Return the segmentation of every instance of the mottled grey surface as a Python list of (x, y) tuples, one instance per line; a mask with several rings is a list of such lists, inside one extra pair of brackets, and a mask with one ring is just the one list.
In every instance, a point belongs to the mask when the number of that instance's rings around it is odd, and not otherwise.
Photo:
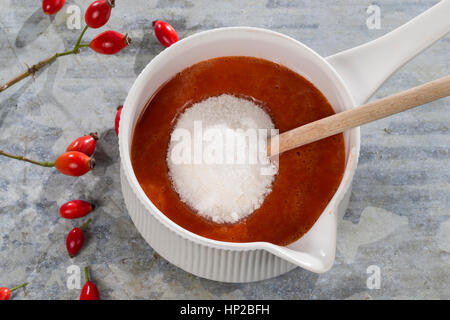
[[(245, 25), (269, 28), (296, 38), (325, 56), (376, 38), (399, 26), (437, 2), (410, 0), (405, 1), (385, 0), (373, 2), (381, 7), (381, 30), (369, 30), (366, 25), (366, 9), (371, 1), (308, 1), (266, 0), (254, 1), (135, 0), (118, 2), (108, 27), (130, 34), (135, 43), (117, 56), (100, 56), (86, 49), (77, 57), (64, 57), (39, 74), (0, 94), (0, 149), (42, 160), (54, 160), (76, 136), (97, 130), (101, 137), (96, 155), (98, 166), (93, 172), (79, 178), (63, 176), (54, 170), (0, 157), (0, 286), (13, 286), (28, 280), (28, 287), (14, 294), (14, 299), (78, 299), (79, 290), (66, 288), (67, 266), (90, 264), (93, 276), (104, 299), (167, 299), (174, 298), (291, 299), (450, 298), (450, 170), (449, 99), (444, 99), (363, 127), (360, 164), (356, 173), (349, 209), (340, 225), (336, 263), (330, 272), (319, 275), (298, 268), (275, 279), (249, 284), (225, 284), (198, 278), (177, 268), (155, 254), (135, 229), (126, 211), (120, 189), (117, 139), (113, 127), (116, 106), (122, 103), (137, 74), (162, 49), (152, 33), (151, 21), (158, 18), (170, 21), (182, 37), (214, 27)], [(40, 2), (35, 0), (0, 0), (0, 83), (25, 70), (25, 63), (31, 64), (55, 52), (71, 47), (79, 34), (79, 30), (68, 30), (64, 11), (51, 18), (41, 13)], [(378, 98), (449, 74), (450, 37), (447, 36), (398, 71), (376, 94)], [(91, 216), (94, 220), (89, 229), (86, 246), (77, 258), (69, 259), (65, 248), (65, 237), (68, 231), (81, 222), (60, 219), (58, 212), (59, 205), (73, 198), (93, 199), (100, 205)], [(367, 267), (378, 265), (381, 272), (381, 289), (367, 289)], [(90, 0), (69, 0), (67, 4), (76, 4), (85, 9)], [(99, 31), (89, 30), (86, 39), (93, 37)]]

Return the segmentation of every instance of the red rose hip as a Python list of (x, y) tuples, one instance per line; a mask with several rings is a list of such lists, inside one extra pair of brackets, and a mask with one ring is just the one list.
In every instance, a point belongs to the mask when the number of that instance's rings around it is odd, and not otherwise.
[(5, 287), (1, 287), (0, 290), (0, 300), (8, 300), (10, 299), (11, 293), (10, 289)]
[(96, 133), (90, 133), (89, 135), (83, 136), (76, 139), (69, 145), (66, 151), (68, 152), (71, 151), (78, 151), (90, 156), (94, 153), (96, 146), (96, 145), (98, 138), (98, 134)]
[(79, 176), (83, 175), (88, 172), (95, 167), (95, 160), (83, 153), (78, 151), (70, 151), (65, 153), (64, 153), (58, 157), (55, 163), (55, 166), (57, 170), (66, 175), (73, 176)]
[(117, 136), (119, 133), (119, 126), (121, 114), (123, 107), (124, 106), (119, 106), (117, 110), (117, 111), (115, 119), (115, 129)]
[(56, 14), (57, 12), (61, 10), (65, 3), (65, 0), (43, 0), (42, 5), (43, 10), (45, 14), (50, 15)]
[(97, 0), (92, 3), (87, 9), (85, 15), (85, 21), (87, 25), (91, 28), (99, 28), (106, 24), (110, 18), (112, 9), (115, 5), (115, 0)]
[(80, 250), (83, 246), (85, 239), (83, 231), (84, 231), (92, 220), (93, 219), (90, 219), (84, 224), (80, 228), (76, 227), (71, 230), (67, 236), (66, 241), (66, 247), (69, 254), (71, 258), (77, 255)]
[(90, 46), (91, 49), (98, 53), (108, 55), (115, 54), (119, 52), (131, 43), (131, 39), (128, 36), (112, 30), (108, 30), (98, 35), (91, 41)]
[(86, 265), (85, 270), (85, 274), (86, 282), (83, 287), (80, 296), (80, 300), (100, 300), (100, 295), (97, 287), (93, 282), (89, 281), (88, 268)]
[(166, 47), (170, 46), (179, 40), (178, 36), (175, 30), (171, 25), (166, 22), (157, 20), (156, 19), (153, 23), (155, 34), (160, 43)]
[(74, 219), (83, 217), (90, 213), (90, 212), (94, 210), (94, 205), (88, 202), (81, 200), (73, 200), (63, 204), (60, 208), (60, 213), (61, 217), (68, 219)]

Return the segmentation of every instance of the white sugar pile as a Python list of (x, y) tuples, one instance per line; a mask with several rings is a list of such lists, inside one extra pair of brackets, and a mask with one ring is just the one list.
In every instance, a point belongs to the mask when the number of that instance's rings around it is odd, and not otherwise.
[[(270, 192), (277, 170), (277, 165), (268, 159), (266, 153), (266, 145), (267, 137), (273, 133), (274, 126), (269, 115), (261, 108), (250, 100), (240, 98), (230, 95), (224, 94), (217, 97), (212, 97), (195, 104), (183, 112), (178, 118), (171, 136), (167, 158), (169, 173), (174, 188), (184, 202), (200, 215), (218, 223), (234, 223), (247, 216), (260, 207), (266, 197)], [(250, 134), (256, 132), (255, 139), (250, 138)]]

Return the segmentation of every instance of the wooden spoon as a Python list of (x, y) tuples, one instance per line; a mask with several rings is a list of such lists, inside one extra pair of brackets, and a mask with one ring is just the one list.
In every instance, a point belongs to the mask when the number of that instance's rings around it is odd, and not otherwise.
[[(272, 156), (333, 135), (344, 132), (345, 130), (353, 128), (409, 109), (450, 95), (450, 75), (427, 83), (363, 105), (307, 124), (303, 126), (287, 131), (269, 139), (268, 144), (268, 155)], [(277, 138), (279, 143), (277, 149)]]

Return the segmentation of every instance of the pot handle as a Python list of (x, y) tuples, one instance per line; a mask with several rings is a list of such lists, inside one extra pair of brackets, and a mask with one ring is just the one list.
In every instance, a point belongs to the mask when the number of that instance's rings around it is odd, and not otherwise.
[(364, 103), (386, 80), (393, 73), (404, 64), (445, 35), (450, 31), (450, 0), (443, 0), (434, 6), (400, 27), (389, 33), (379, 38), (365, 44), (359, 46), (336, 54), (325, 58), (334, 68), (341, 77), (352, 95), (356, 106)]

